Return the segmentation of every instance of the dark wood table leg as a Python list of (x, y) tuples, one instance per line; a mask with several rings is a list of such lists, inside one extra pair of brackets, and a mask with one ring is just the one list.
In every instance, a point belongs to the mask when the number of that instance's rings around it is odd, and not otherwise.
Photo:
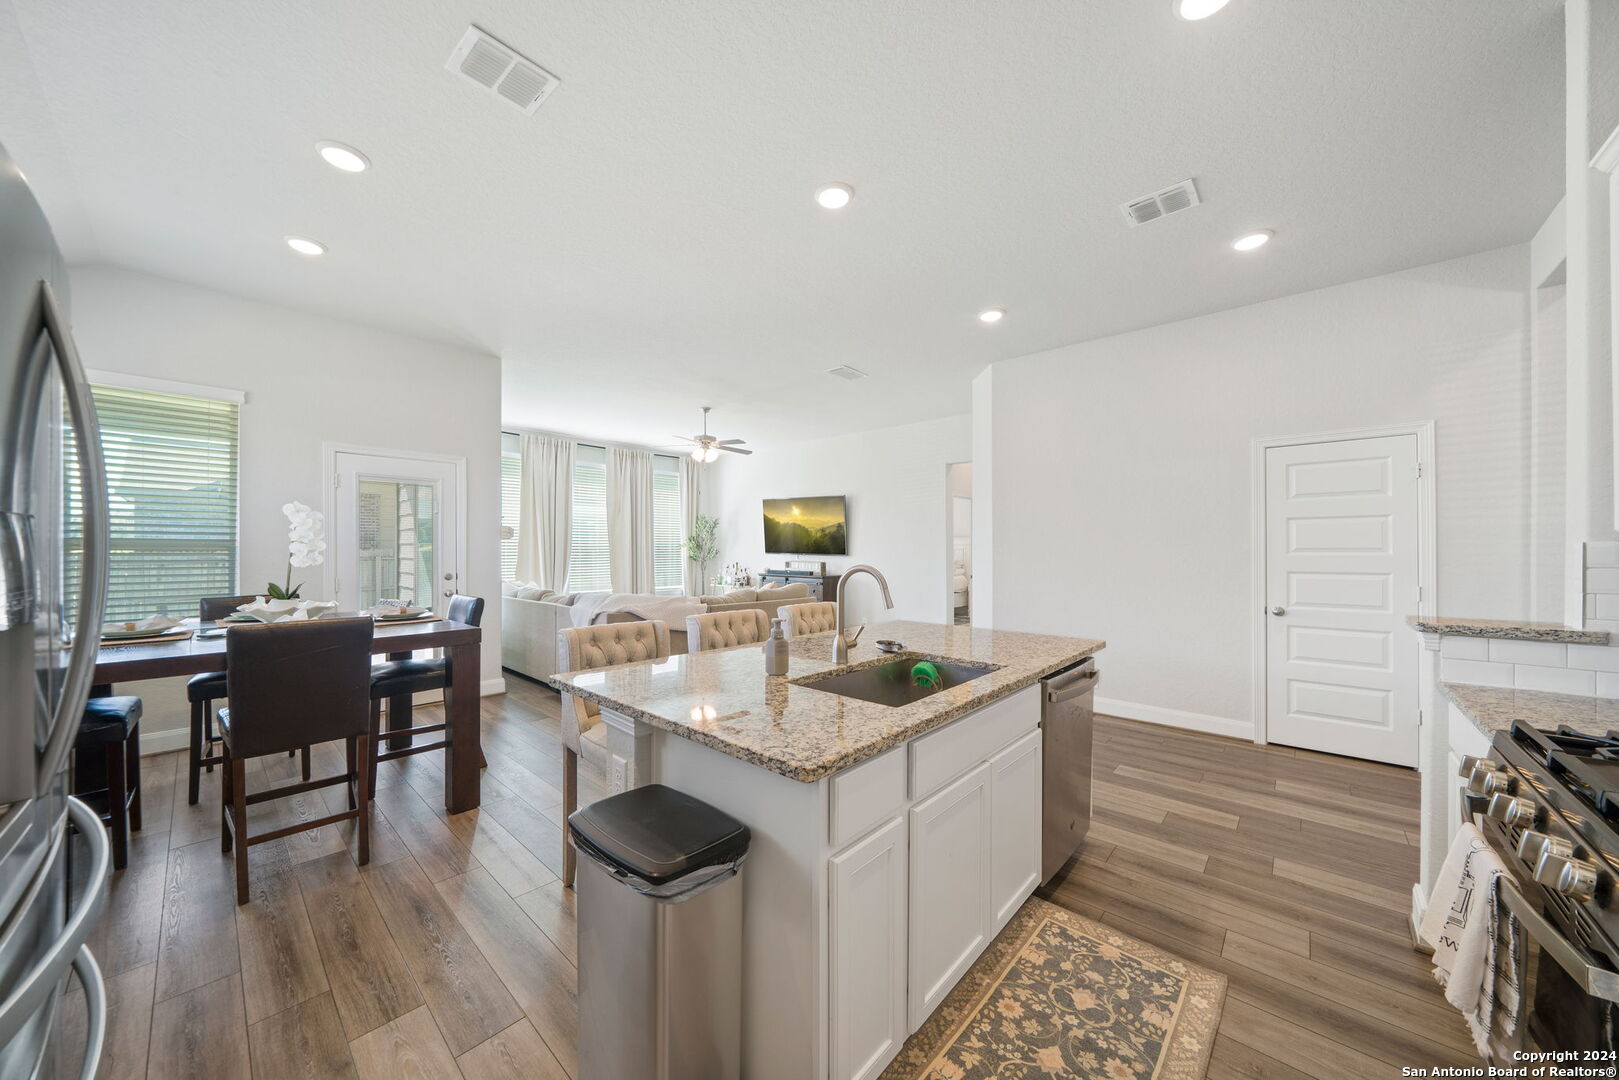
[[(412, 718), (413, 694), (394, 695), (387, 700), (387, 710), (386, 725), (389, 732), (410, 728), (413, 724)], [(400, 750), (409, 748), (414, 740), (410, 735), (390, 736), (387, 745), (389, 750)], [(390, 661), (410, 660), (414, 653), (407, 652), (388, 653), (386, 658)]]
[(480, 644), (472, 643), (448, 647), (445, 654), (449, 661), (450, 677), (445, 692), (445, 711), (449, 746), (445, 749), (446, 809), (451, 813), (460, 813), (480, 806), (481, 775), (479, 769), (482, 757), (479, 709), (480, 669)]

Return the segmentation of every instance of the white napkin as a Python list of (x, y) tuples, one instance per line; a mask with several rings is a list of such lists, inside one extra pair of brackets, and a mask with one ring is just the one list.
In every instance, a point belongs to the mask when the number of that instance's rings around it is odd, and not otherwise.
[[(1514, 1032), (1518, 1020), (1516, 935), (1511, 914), (1499, 900), (1499, 888), (1513, 888), (1505, 866), (1477, 826), (1467, 822), (1456, 835), (1425, 910), (1420, 937), (1434, 948), (1435, 978), (1444, 986), (1446, 999), (1463, 1014), (1481, 1054), (1489, 1053), (1492, 1023), (1499, 1021), (1505, 1035)], [(1508, 943), (1503, 957), (1497, 947), (1504, 939)], [(1509, 992), (1497, 996), (1499, 983)]]
[(336, 601), (275, 600), (259, 597), (252, 602), (237, 608), (239, 612), (267, 623), (302, 621), (318, 617), (337, 606)]

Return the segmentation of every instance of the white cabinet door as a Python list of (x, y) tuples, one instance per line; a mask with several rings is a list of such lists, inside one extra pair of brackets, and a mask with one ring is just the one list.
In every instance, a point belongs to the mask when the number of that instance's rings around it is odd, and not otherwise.
[(829, 859), (830, 928), (830, 1055), (832, 1080), (864, 1080), (878, 1076), (901, 1048), (906, 1037), (906, 834), (904, 818), (897, 816), (870, 836)]
[(988, 907), (990, 812), (989, 799), (990, 765), (987, 761), (910, 810), (909, 1027), (913, 1031), (925, 1021), (987, 944), (989, 929)]
[(991, 758), (991, 910), (993, 917), (992, 933), (1000, 930), (1039, 883), (1042, 851), (1042, 730), (1035, 730)]

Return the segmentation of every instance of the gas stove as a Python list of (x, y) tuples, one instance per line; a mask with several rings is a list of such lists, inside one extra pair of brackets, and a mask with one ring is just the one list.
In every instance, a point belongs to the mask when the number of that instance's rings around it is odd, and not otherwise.
[(1510, 730), (1496, 734), (1489, 757), (1463, 759), (1465, 808), (1511, 871), (1516, 889), (1503, 889), (1503, 897), (1533, 949), (1528, 1018), (1532, 1040), (1544, 1049), (1615, 1050), (1619, 1035), (1619, 900), (1614, 892), (1619, 875), (1619, 731), (1596, 737), (1564, 727), (1545, 731), (1516, 720)]

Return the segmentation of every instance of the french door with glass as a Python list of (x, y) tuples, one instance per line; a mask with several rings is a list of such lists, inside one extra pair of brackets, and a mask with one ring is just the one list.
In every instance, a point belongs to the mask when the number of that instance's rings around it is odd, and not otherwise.
[(462, 574), (460, 540), (464, 530), (460, 486), (462, 467), (458, 461), (376, 451), (335, 450), (329, 456), (332, 501), (330, 549), (331, 595), (342, 611), (366, 610), (382, 603), (398, 601), (442, 612), (449, 597), (458, 591)]

